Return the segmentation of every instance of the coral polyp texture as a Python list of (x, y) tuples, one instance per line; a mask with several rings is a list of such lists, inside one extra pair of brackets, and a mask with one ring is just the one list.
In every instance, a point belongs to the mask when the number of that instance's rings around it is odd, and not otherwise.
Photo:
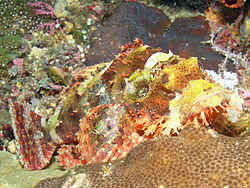
[(211, 130), (204, 127), (197, 129), (193, 127), (188, 127), (176, 137), (163, 136), (158, 138), (141, 144), (132, 150), (126, 157), (121, 160), (75, 168), (73, 172), (59, 178), (49, 178), (39, 183), (36, 187), (76, 187), (78, 184), (81, 187), (146, 187), (218, 187), (249, 187), (249, 142), (249, 133), (238, 137), (230, 137), (215, 133), (211, 134)]
[(221, 0), (219, 1), (227, 7), (234, 8), (238, 8), (242, 6), (244, 5), (242, 4), (244, 4), (246, 0)]
[(165, 53), (144, 44), (139, 38), (132, 43), (123, 46), (119, 55), (113, 61), (85, 68), (77, 75), (75, 75), (76, 81), (63, 90), (59, 95), (60, 100), (50, 117), (42, 117), (38, 110), (34, 111), (23, 104), (18, 103), (10, 99), (10, 112), (12, 119), (12, 125), (17, 143), (17, 153), (20, 161), (24, 168), (30, 170), (42, 169), (48, 164), (53, 154), (57, 150), (57, 160), (67, 168), (82, 165), (116, 160), (124, 157), (135, 147), (143, 142), (162, 135), (176, 136), (184, 129), (189, 126), (202, 127), (209, 126), (224, 134), (234, 135), (239, 133), (245, 128), (230, 124), (239, 120), (243, 112), (243, 100), (231, 92), (218, 85), (205, 80), (196, 58), (185, 59), (175, 55), (171, 51)]

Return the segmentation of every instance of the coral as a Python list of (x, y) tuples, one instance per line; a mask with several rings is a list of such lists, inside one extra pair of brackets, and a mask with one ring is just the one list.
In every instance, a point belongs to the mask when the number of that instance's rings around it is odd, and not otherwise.
[(2, 102), (0, 111), (1, 115), (0, 122), (0, 127), (4, 126), (10, 122), (10, 117), (7, 107), (5, 107), (3, 103), (4, 103), (3, 99)]
[(18, 75), (16, 74), (23, 74), (24, 70), (23, 72), (23, 67), (24, 59), (18, 58), (17, 58), (13, 60), (13, 64), (15, 64), (8, 70), (9, 74), (10, 77), (14, 77)]
[(55, 19), (57, 20), (55, 22), (47, 23), (46, 23), (39, 25), (37, 29), (39, 30), (43, 30), (45, 28), (47, 30), (49, 30), (49, 35), (51, 36), (53, 33), (54, 29), (58, 27), (62, 33), (62, 30), (60, 26), (59, 19)]
[[(1, 63), (0, 68), (0, 75), (2, 76), (6, 76), (8, 67), (8, 63), (14, 58), (18, 55), (17, 54), (16, 49), (20, 47), (21, 45), (21, 36), (8, 33), (8, 34), (1, 36), (0, 34), (0, 59)], [(1, 27), (0, 29), (1, 31)]]
[(48, 69), (48, 73), (52, 80), (53, 80), (57, 83), (64, 84), (62, 85), (66, 85), (68, 84), (67, 77), (64, 71), (63, 72), (60, 68), (52, 66), (49, 66)]
[(245, 101), (244, 104), (244, 106), (248, 108), (249, 106), (250, 108), (250, 92), (244, 89), (240, 89), (240, 91), (239, 92), (242, 97)]
[[(31, 7), (35, 7), (40, 9), (38, 9), (33, 10), (35, 11), (35, 15), (50, 15), (51, 18), (55, 18), (54, 14), (54, 10), (49, 4), (41, 2), (36, 2), (32, 3), (29, 3), (27, 4)], [(57, 19), (53, 22), (48, 23), (44, 23), (40, 25), (39, 25), (37, 29), (39, 30), (43, 30), (44, 28), (48, 30), (49, 30), (49, 35), (51, 36), (53, 34), (53, 30), (56, 28), (59, 28), (62, 33), (62, 31), (59, 19)]]
[[(234, 54), (234, 57), (228, 59), (232, 59), (234, 62), (240, 59), (244, 61), (248, 59), (243, 57), (248, 55), (249, 51), (248, 47), (249, 39), (245, 36), (244, 32), (241, 31), (245, 24), (247, 17), (244, 19), (245, 15), (248, 11), (243, 8), (232, 10), (221, 6), (217, 3), (214, 3), (209, 9), (206, 13), (210, 25), (212, 29), (210, 44), (214, 50), (222, 54), (227, 57), (226, 55), (230, 53)], [(234, 58), (238, 55), (238, 59)], [(236, 3), (238, 1), (232, 1)]]
[[(41, 45), (41, 41), (34, 42), (34, 38), (42, 37), (41, 33), (37, 34), (35, 31), (40, 24), (46, 23), (51, 21), (51, 18), (47, 15), (35, 15), (28, 3), (33, 3), (33, 0), (13, 0), (11, 1), (1, 0), (0, 13), (1, 11), (0, 24), (0, 59), (1, 63), (0, 67), (1, 85), (0, 93), (6, 103), (10, 96), (18, 98), (22, 101), (30, 101), (32, 97), (36, 97), (46, 90), (41, 84), (46, 80), (47, 80), (45, 88), (47, 86), (47, 82), (51, 82), (46, 74), (44, 63), (41, 63), (41, 59), (33, 61), (26, 57), (30, 55), (30, 48), (34, 47), (34, 46), (42, 48), (44, 43)], [(49, 40), (54, 45), (56, 45), (54, 38), (47, 39), (46, 46)], [(17, 59), (23, 59), (23, 64), (18, 65)], [(44, 0), (43, 3), (51, 3), (51, 0)], [(37, 37), (33, 37), (36, 33)]]
[[(32, 13), (31, 8), (26, 4), (33, 1), (25, 0), (1, 0), (0, 13), (1, 11), (0, 23), (1, 27), (0, 28), (0, 46), (1, 56), (0, 54), (1, 65), (0, 69), (2, 74), (6, 74), (7, 64), (10, 60), (15, 58), (18, 53), (17, 51), (21, 44), (21, 38), (26, 34), (31, 32), (29, 31), (36, 29), (37, 26), (47, 20), (49, 19), (45, 16), (38, 17)], [(48, 0), (44, 0), (45, 3)]]
[(49, 5), (49, 4), (41, 2), (36, 2), (32, 3), (28, 2), (30, 3), (26, 4), (32, 7), (36, 7), (40, 8), (35, 10), (35, 15), (50, 15), (53, 19), (54, 15), (53, 11), (55, 10)]
[(63, 29), (64, 32), (71, 33), (78, 44), (89, 44), (90, 40), (90, 34), (95, 28), (98, 22), (103, 19), (110, 6), (112, 6), (112, 4), (107, 2), (104, 3), (103, 1), (99, 0), (91, 1), (93, 0), (87, 0), (83, 1), (81, 0), (77, 1), (65, 0), (59, 0), (55, 2), (54, 13), (56, 17), (60, 20), (62, 20), (62, 25), (65, 26)]
[(24, 59), (16, 58), (17, 59), (13, 60), (13, 62), (15, 66), (19, 66), (20, 70), (20, 73), (23, 74), (23, 67)]
[[(209, 43), (212, 49), (225, 57), (223, 61), (219, 64), (219, 72), (220, 76), (226, 76), (227, 72), (236, 72), (237, 74), (238, 83), (242, 88), (246, 89), (248, 88), (249, 70), (248, 66), (249, 62), (249, 37), (247, 37), (247, 33), (246, 29), (249, 18), (248, 17), (248, 8), (243, 5), (245, 1), (234, 1), (220, 1), (226, 4), (225, 6), (218, 2), (213, 3), (209, 9), (206, 13), (210, 25), (212, 29), (211, 36)], [(229, 69), (229, 66), (233, 67), (233, 69)], [(235, 89), (234, 92), (238, 92)], [(236, 82), (235, 78), (234, 85)]]
[(10, 124), (6, 124), (6, 125), (2, 127), (0, 134), (1, 138), (15, 139), (14, 138), (13, 130)]
[[(49, 36), (48, 34), (41, 31), (33, 31), (31, 35), (27, 35), (27, 37), (23, 38), (23, 43), (19, 53), (23, 55), (18, 55), (19, 58), (13, 58), (13, 61), (8, 62), (8, 77), (2, 79), (2, 83), (6, 83), (1, 90), (4, 94), (5, 100), (11, 96), (16, 97), (18, 101), (26, 102), (30, 103), (35, 98), (40, 101), (38, 105), (40, 109), (39, 113), (46, 116), (52, 112), (50, 108), (57, 103), (58, 99), (57, 95), (62, 89), (62, 88), (71, 83), (71, 79), (73, 74), (72, 72), (78, 70), (78, 68), (83, 66), (84, 58), (84, 54), (83, 47), (76, 45), (72, 35), (67, 35), (60, 32), (55, 32), (53, 36)], [(23, 63), (16, 61), (20, 59), (24, 62)], [(23, 73), (19, 72), (23, 70)], [(51, 100), (53, 95), (53, 100)]]
[(246, 0), (218, 0), (227, 7), (232, 8), (238, 8), (242, 6), (244, 5), (242, 4), (244, 4)]
[[(16, 154), (16, 150), (15, 139), (13, 132), (13, 130), (10, 124), (3, 124), (5, 125), (1, 127), (0, 132), (0, 151), (9, 151), (11, 153)], [(6, 112), (5, 112), (2, 110), (1, 109), (2, 118), (6, 117)], [(7, 115), (9, 115), (8, 113)]]
[(185, 4), (183, 5), (191, 8), (191, 9), (204, 11), (204, 10), (208, 8), (208, 4), (209, 5), (211, 1), (205, 0), (198, 0), (196, 1), (189, 0), (185, 1), (181, 1), (181, 3)]
[(225, 71), (222, 75), (220, 75), (215, 72), (211, 70), (206, 70), (205, 72), (209, 77), (212, 80), (216, 83), (218, 83), (228, 90), (232, 91), (236, 94), (238, 94), (238, 89), (237, 87), (239, 83), (238, 79), (238, 75), (235, 73)]
[(245, 99), (249, 99), (250, 97), (250, 92), (245, 90), (246, 89), (242, 89), (242, 92), (241, 90), (243, 98)]
[(40, 182), (36, 187), (46, 187), (47, 185), (59, 187), (74, 187), (77, 185), (84, 187), (171, 187), (177, 187), (181, 186), (186, 187), (232, 187), (248, 187), (249, 183), (249, 132), (239, 137), (229, 137), (215, 133), (210, 129), (204, 127), (199, 129), (190, 127), (185, 130), (177, 137), (173, 137), (163, 136), (158, 138), (141, 144), (135, 148), (124, 158), (117, 161), (79, 167), (72, 169), (73, 174), (71, 173), (60, 178), (46, 179)]

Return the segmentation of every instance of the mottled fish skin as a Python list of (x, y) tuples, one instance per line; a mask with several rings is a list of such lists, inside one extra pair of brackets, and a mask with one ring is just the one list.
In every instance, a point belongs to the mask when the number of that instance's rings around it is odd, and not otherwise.
[(53, 154), (56, 149), (57, 145), (51, 138), (47, 131), (41, 126), (42, 117), (32, 111), (17, 103), (10, 100), (9, 99), (10, 114), (12, 118), (12, 126), (14, 133), (17, 145), (16, 144), (17, 153), (20, 162), (24, 167), (25, 169), (29, 170), (33, 170), (42, 169), (50, 160)]
[[(113, 88), (120, 88), (118, 81), (130, 76), (133, 72), (132, 70), (137, 68), (138, 63), (132, 60), (133, 58), (141, 62), (141, 66), (146, 63), (147, 58), (142, 61), (144, 52), (146, 53), (145, 57), (148, 57), (157, 51), (157, 50), (147, 46), (145, 48), (142, 41), (137, 39), (134, 44), (128, 44), (122, 47), (121, 53), (116, 57), (118, 58), (110, 63), (105, 63), (86, 68), (82, 71), (80, 77), (85, 81), (79, 81), (72, 84), (61, 92), (60, 97), (61, 102), (58, 105), (54, 110), (54, 114), (46, 120), (45, 120), (39, 115), (35, 113), (23, 104), (21, 104), (14, 102), (10, 99), (10, 112), (12, 120), (12, 125), (17, 143), (17, 154), (21, 164), (28, 170), (42, 169), (48, 164), (53, 154), (57, 147), (62, 146), (58, 151), (59, 153), (58, 159), (67, 167), (74, 166), (81, 164), (85, 164), (86, 159), (82, 159), (79, 154), (77, 147), (79, 141), (76, 133), (78, 133), (80, 129), (80, 121), (88, 112), (88, 111), (101, 105), (108, 105), (115, 102), (113, 101), (120, 102), (121, 98)], [(125, 70), (127, 66), (131, 67), (130, 74), (124, 75), (119, 75)], [(128, 144), (131, 143), (128, 138), (119, 133), (123, 140), (127, 140)], [(124, 147), (126, 153), (133, 147), (133, 143), (129, 148)], [(68, 165), (62, 161), (70, 160)], [(103, 159), (108, 160), (104, 155)], [(145, 51), (148, 47), (150, 51)], [(105, 146), (109, 148), (114, 148), (110, 146)], [(132, 54), (132, 57), (126, 58)], [(118, 75), (113, 77), (114, 73)], [(113, 78), (114, 84), (111, 84)], [(68, 149), (70, 151), (65, 155)], [(106, 139), (107, 143), (111, 142)]]
[[(197, 128), (204, 125), (210, 126), (216, 124), (217, 127), (223, 127), (225, 123), (230, 123), (228, 112), (230, 110), (241, 114), (243, 101), (227, 90), (203, 79), (203, 75), (196, 58), (185, 59), (171, 53), (159, 53), (160, 49), (155, 49), (144, 44), (140, 39), (136, 39), (134, 44), (128, 44), (122, 47), (121, 52), (113, 61), (85, 68), (79, 75), (80, 79), (63, 90), (60, 94), (60, 102), (54, 110), (54, 114), (45, 121), (42, 117), (20, 104), (10, 101), (10, 112), (12, 119), (12, 125), (17, 143), (17, 154), (22, 165), (29, 170), (42, 169), (48, 164), (55, 150), (59, 146), (57, 160), (67, 168), (82, 165), (116, 160), (126, 156), (129, 151), (144, 141), (163, 135), (177, 136), (186, 126), (194, 124)], [(194, 106), (199, 101), (199, 108), (192, 108), (188, 111), (185, 106)], [(210, 114), (204, 109), (212, 109), (215, 113)], [(219, 89), (221, 95), (213, 95)], [(202, 97), (206, 99), (198, 100)], [(150, 62), (146, 61), (150, 58)]]

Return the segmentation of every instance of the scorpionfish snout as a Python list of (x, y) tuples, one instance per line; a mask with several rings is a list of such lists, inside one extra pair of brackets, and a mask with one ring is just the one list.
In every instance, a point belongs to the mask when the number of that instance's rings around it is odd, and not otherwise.
[(173, 109), (178, 109), (181, 115), (181, 124), (186, 125), (195, 124), (196, 126), (205, 125), (209, 125), (215, 129), (219, 132), (226, 134), (232, 135), (232, 132), (235, 127), (231, 125), (231, 124), (236, 122), (240, 117), (243, 111), (243, 105), (244, 101), (238, 96), (237, 96), (232, 92), (215, 83), (211, 83), (206, 80), (201, 79), (195, 80), (189, 82), (188, 86), (183, 90), (181, 97), (171, 101), (170, 104)]

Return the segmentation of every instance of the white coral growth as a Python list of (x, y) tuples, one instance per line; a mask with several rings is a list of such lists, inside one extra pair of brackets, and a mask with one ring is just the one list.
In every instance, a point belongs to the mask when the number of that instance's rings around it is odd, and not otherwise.
[(206, 70), (206, 72), (211, 79), (216, 83), (218, 83), (224, 87), (225, 88), (233, 92), (237, 95), (238, 95), (238, 87), (237, 89), (238, 81), (238, 77), (236, 73), (229, 72), (225, 71), (224, 72), (222, 75), (217, 74), (215, 71), (211, 70)]

